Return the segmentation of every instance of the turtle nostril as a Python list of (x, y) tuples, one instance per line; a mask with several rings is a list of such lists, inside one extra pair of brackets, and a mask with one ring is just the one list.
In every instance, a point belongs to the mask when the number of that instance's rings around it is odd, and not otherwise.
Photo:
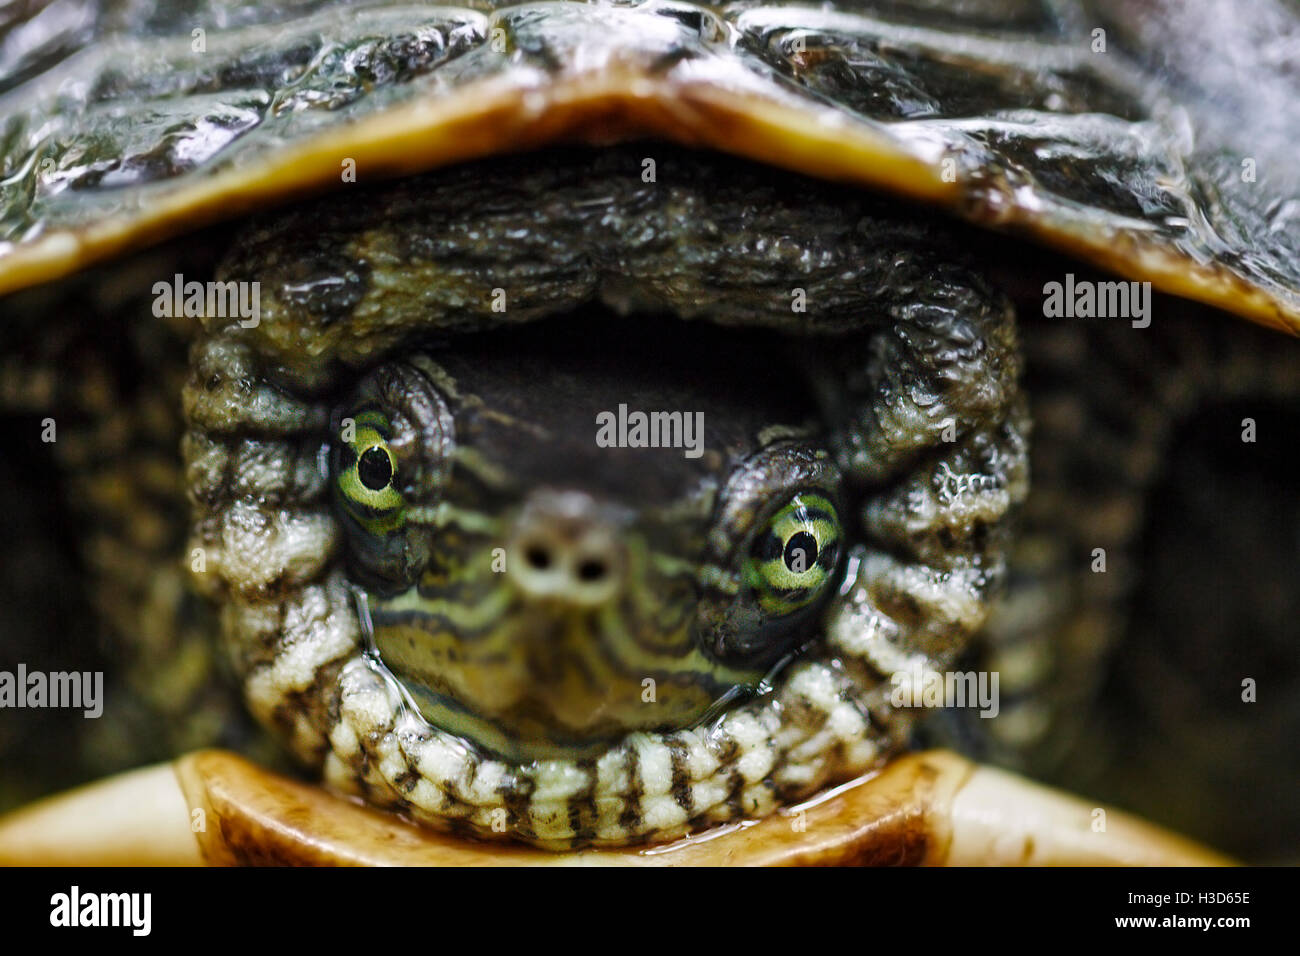
[(583, 493), (542, 490), (531, 495), (515, 521), (509, 549), (511, 556), (507, 569), (514, 590), (526, 599), (548, 602), (554, 606), (595, 607), (611, 600), (620, 593), (627, 561), (626, 550), (619, 527), (609, 511)]

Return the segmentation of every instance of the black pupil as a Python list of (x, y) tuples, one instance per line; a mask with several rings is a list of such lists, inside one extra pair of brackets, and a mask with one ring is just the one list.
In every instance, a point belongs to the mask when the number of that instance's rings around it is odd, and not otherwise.
[(392, 477), (392, 465), (388, 455), (380, 446), (372, 446), (363, 453), (358, 463), (358, 478), (365, 487), (371, 490), (378, 491), (387, 487)]
[(793, 572), (801, 573), (810, 569), (816, 561), (818, 554), (818, 549), (815, 537), (807, 531), (800, 531), (793, 535), (787, 542), (783, 556), (786, 567)]

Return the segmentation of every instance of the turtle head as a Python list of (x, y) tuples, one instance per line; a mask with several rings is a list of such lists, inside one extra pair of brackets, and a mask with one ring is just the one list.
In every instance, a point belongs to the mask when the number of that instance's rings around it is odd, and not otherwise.
[(193, 349), (185, 398), (192, 548), (207, 559), (195, 582), (222, 603), (222, 634), (252, 712), (334, 785), (435, 827), (519, 838), (543, 847), (622, 846), (767, 813), (873, 768), (904, 745), (917, 714), (893, 694), (953, 662), (982, 623), (1004, 572), (1009, 516), (1027, 491), (1025, 417), (1012, 308), (921, 224), (830, 188), (724, 159), (673, 153), (672, 185), (628, 175), (640, 147), (494, 160), (378, 187), (367, 204), (313, 202), (257, 223), (234, 246), (218, 275), (260, 284), (258, 324), (216, 318)]
[(764, 385), (752, 367), (705, 378), (698, 362), (611, 361), (606, 355), (502, 349), (500, 339), (493, 350), (408, 354), (369, 372), (333, 413), (330, 478), (372, 657), (395, 677), (410, 702), (431, 724), (514, 762), (590, 756), (632, 731), (665, 732), (696, 725), (729, 703), (761, 691), (765, 679), (808, 637), (842, 566), (841, 483), (838, 471), (812, 430), (789, 424), (800, 403)]

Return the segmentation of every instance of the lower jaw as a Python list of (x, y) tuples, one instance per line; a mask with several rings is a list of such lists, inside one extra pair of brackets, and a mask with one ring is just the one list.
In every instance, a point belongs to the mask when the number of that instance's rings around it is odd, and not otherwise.
[[(730, 707), (710, 723), (668, 732), (636, 732), (599, 744), (583, 755), (566, 754), (518, 762), (500, 758), (432, 724), (413, 707), (401, 685), (382, 663), (359, 649), (336, 671), (325, 712), (339, 715), (329, 732), (324, 776), (334, 787), (403, 813), (430, 827), (491, 839), (517, 839), (549, 850), (622, 846), (667, 840), (710, 826), (764, 816), (782, 804), (809, 797), (824, 787), (874, 768), (900, 746), (904, 729), (880, 720), (882, 692), (866, 693), (838, 659), (822, 647), (787, 667), (769, 695)], [(843, 608), (832, 607), (827, 615), (834, 618)]]
[[(573, 663), (571, 671), (549, 677), (479, 672), (468, 695), (457, 694), (448, 686), (462, 683), (453, 675), (420, 671), (402, 652), (408, 641), (386, 642), (381, 628), (374, 639), (367, 642), (367, 658), (400, 690), (405, 710), (424, 720), (434, 730), (459, 739), (482, 756), (519, 767), (548, 762), (593, 763), (631, 734), (639, 733), (661, 738), (692, 729), (705, 733), (730, 712), (769, 693), (791, 660), (783, 659), (765, 673), (712, 675), (719, 688), (712, 695), (704, 689), (704, 675), (659, 675), (653, 698), (646, 698), (643, 683), (628, 679), (610, 684), (608, 693), (595, 695), (575, 693), (592, 680), (581, 661)], [(548, 682), (575, 691), (574, 696), (542, 699), (529, 689)], [(474, 700), (474, 691), (487, 695), (490, 700)], [(464, 662), (456, 673), (463, 678)]]
[[(431, 731), (460, 741), (480, 758), (518, 768), (547, 764), (593, 765), (635, 733), (661, 740), (689, 730), (705, 735), (732, 710), (767, 696), (802, 650), (789, 651), (779, 660), (742, 667), (709, 659), (696, 649), (686, 625), (678, 623), (662, 639), (679, 653), (647, 651), (628, 637), (630, 627), (615, 607), (576, 611), (563, 605), (530, 604), (514, 596), (501, 602), (502, 611), (480, 620), (469, 633), (446, 617), (444, 603), (423, 600), (414, 589), (400, 596), (400, 606), (373, 591), (358, 591), (356, 598), (367, 661), (399, 695), (403, 712), (426, 723)], [(655, 689), (647, 697), (644, 676)]]
[(440, 695), (413, 689), (397, 678), (407, 697), (407, 707), (416, 711), (433, 727), (446, 734), (460, 738), (483, 754), (517, 765), (525, 765), (543, 761), (579, 761), (596, 759), (616, 743), (621, 735), (613, 732), (600, 733), (567, 731), (519, 718), (503, 722), (479, 714), (455, 701)]

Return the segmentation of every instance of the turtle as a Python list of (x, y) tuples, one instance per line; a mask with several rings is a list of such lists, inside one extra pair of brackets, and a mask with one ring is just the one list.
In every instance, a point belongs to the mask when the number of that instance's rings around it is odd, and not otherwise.
[[(1295, 421), (1300, 315), (1300, 179), (1285, 147), (1298, 123), (1293, 71), (1300, 21), (1294, 6), (1265, 0), (1245, 18), (1225, 2), (841, 0), (815, 5), (629, 0), (469, 1), (460, 6), (318, 0), (271, 4), (94, 1), (17, 7), (3, 25), (0, 252), (7, 495), (4, 638), (11, 700), (32, 700), (18, 673), (108, 673), (98, 720), (6, 710), (6, 801), (210, 746), (240, 752), (373, 808), (469, 848), (523, 842), (545, 853), (622, 851), (770, 819), (853, 780), (939, 779), (951, 764), (904, 755), (934, 745), (1105, 798), (1254, 860), (1294, 854), (1297, 705), (1290, 566), (1300, 525), (1282, 451)], [(878, 844), (871, 859), (922, 860), (925, 840)], [(267, 860), (272, 834), (261, 831), (236, 857)]]

